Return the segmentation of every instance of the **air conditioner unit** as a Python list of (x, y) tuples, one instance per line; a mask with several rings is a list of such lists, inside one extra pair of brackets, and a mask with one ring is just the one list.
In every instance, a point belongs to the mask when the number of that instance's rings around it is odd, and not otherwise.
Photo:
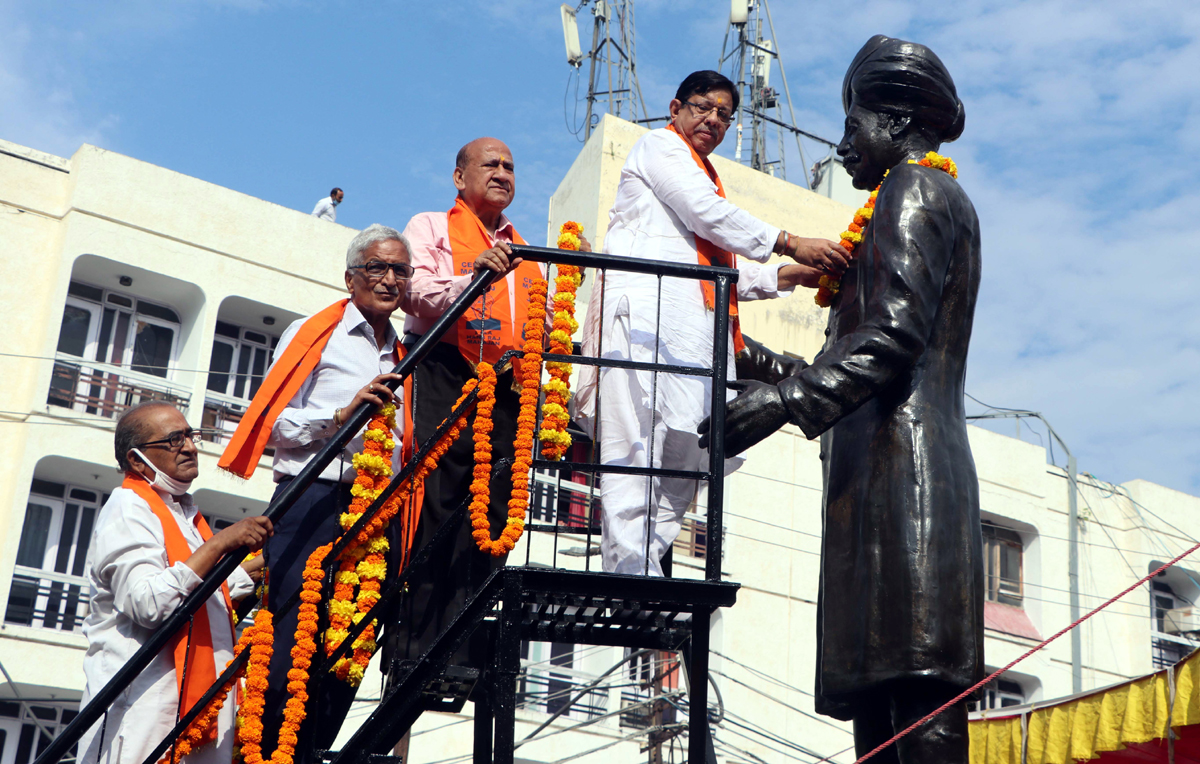
[(1200, 606), (1187, 606), (1172, 609), (1166, 612), (1164, 619), (1163, 632), (1176, 635), (1196, 632), (1200, 632)]

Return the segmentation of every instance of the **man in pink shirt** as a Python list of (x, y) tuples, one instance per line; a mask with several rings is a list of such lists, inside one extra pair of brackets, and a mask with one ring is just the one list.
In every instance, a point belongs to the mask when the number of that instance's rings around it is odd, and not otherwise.
[[(477, 275), (487, 269), (504, 274), (417, 367), (414, 380), (413, 407), (415, 443), (425, 442), (445, 418), (481, 359), (494, 363), (504, 351), (519, 346), (530, 280), (544, 276), (544, 266), (512, 258), (510, 244), (524, 242), (502, 211), (512, 202), (516, 186), (511, 150), (499, 140), (480, 137), (459, 150), (452, 178), (459, 193), (451, 211), (421, 213), (413, 217), (403, 232), (410, 243), (414, 270), (405, 304), (405, 344), (410, 345), (425, 333)], [(464, 606), (467, 599), (504, 560), (479, 551), (472, 540), (470, 522), (463, 521), (449, 551), (440, 551), (423, 572), (415, 571), (397, 625), (391, 629), (388, 643), (391, 661), (417, 660)], [(473, 440), (466, 430), (440, 460), (438, 468), (426, 478), (424, 501), (412, 549), (417, 552), (467, 499), (473, 466)], [(513, 371), (500, 367), (493, 416), (493, 463), (513, 456), (519, 396), (513, 389)], [(511, 489), (511, 472), (503, 470), (492, 480), (489, 516), (493, 528), (504, 528)], [(450, 664), (482, 669), (486, 660), (486, 640), (479, 638), (464, 643)]]

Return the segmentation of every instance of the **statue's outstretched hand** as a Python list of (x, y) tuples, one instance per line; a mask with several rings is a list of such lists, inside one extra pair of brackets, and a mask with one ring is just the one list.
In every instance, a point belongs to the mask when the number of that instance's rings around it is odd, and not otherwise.
[[(727, 403), (725, 421), (725, 457), (737, 455), (766, 438), (789, 421), (789, 415), (777, 386), (750, 380), (741, 380), (730, 383), (729, 387), (742, 390), (737, 398)], [(709, 448), (710, 419), (706, 418), (698, 427), (700, 448)]]

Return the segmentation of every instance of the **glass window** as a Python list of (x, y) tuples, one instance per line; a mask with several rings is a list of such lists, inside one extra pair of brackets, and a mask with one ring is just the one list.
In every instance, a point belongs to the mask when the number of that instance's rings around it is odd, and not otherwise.
[(235, 351), (235, 345), (219, 340), (214, 340), (210, 362), (207, 389), (223, 394), (227, 394)]
[(77, 305), (68, 304), (64, 311), (57, 348), (58, 352), (80, 357), (84, 356), (86, 351), (93, 320), (93, 311)]
[(177, 324), (181, 322), (177, 313), (169, 308), (152, 303), (139, 300), (137, 304), (137, 312), (142, 315), (153, 317), (165, 321)]
[(988, 600), (1021, 607), (1023, 602), (1022, 565), (1023, 545), (1019, 534), (1012, 530), (984, 522), (983, 529), (986, 581), (986, 595)]
[(54, 514), (54, 508), (45, 504), (41, 504), (31, 501), (27, 506), (26, 514), (19, 545), (16, 564), (21, 566), (41, 568), (45, 560)]
[(173, 328), (145, 321), (137, 320), (134, 342), (133, 357), (131, 368), (136, 371), (155, 375), (163, 378), (167, 377), (171, 359), (175, 333)]

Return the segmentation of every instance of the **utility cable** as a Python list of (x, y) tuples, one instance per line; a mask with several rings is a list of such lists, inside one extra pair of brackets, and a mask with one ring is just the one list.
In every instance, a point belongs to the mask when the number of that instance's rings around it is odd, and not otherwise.
[(914, 723), (856, 760), (853, 764), (861, 764), (962, 701), (967, 698), (980, 688), (993, 681), (1010, 669), (1092, 617), (1150, 580), (1155, 576), (1171, 567), (1200, 548), (1199, 542), (1181, 554), (1112, 597), (1104, 603), (1086, 614), (1029, 650), (1002, 668), (989, 675), (979, 682), (960, 693), (937, 709)]

